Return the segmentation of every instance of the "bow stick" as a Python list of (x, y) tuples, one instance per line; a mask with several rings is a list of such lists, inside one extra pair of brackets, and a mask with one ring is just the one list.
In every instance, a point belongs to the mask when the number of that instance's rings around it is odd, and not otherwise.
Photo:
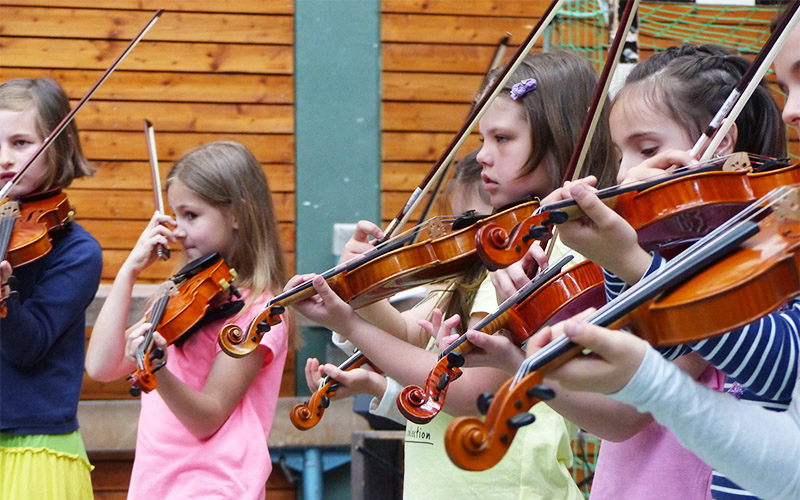
[(708, 146), (700, 158), (700, 163), (710, 159), (746, 104), (752, 94), (758, 86), (775, 58), (800, 18), (800, 1), (795, 0), (787, 9), (780, 21), (751, 65), (731, 92), (725, 102), (712, 120), (707, 129), (691, 150), (690, 154), (694, 159), (708, 142)]
[(19, 181), (30, 166), (47, 151), (52, 143), (73, 120), (75, 115), (94, 94), (98, 88), (102, 85), (125, 58), (152, 27), (160, 17), (165, 9), (159, 9), (147, 24), (140, 32), (130, 43), (125, 50), (103, 74), (100, 78), (78, 103), (61, 121), (22, 167), (8, 183), (0, 189), (0, 199), (5, 198), (9, 192)]
[[(152, 123), (148, 120), (144, 118), (144, 130), (149, 159), (152, 180), (152, 184), (154, 197), (155, 213), (160, 214), (165, 214), (164, 207), (161, 183), (157, 157), (157, 152), (155, 142), (154, 129)], [(158, 257), (163, 260), (168, 260), (170, 256), (170, 249), (164, 245), (158, 245), (157, 250)]]
[(553, 0), (553, 1), (515, 54), (514, 57), (504, 69), (490, 88), (473, 108), (465, 123), (420, 184), (414, 191), (408, 201), (387, 227), (381, 242), (386, 241), (395, 231), (405, 223), (421, 201), (422, 197), (437, 180), (442, 173), (442, 167), (452, 162), (456, 153), (512, 74), (522, 61), (548, 26), (565, 0)]

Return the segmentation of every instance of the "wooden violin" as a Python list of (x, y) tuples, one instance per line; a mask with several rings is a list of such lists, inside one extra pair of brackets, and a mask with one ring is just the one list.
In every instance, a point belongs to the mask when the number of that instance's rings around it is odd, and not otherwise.
[[(587, 322), (616, 329), (623, 328), (631, 329), (655, 346), (680, 344), (714, 336), (748, 324), (776, 309), (800, 292), (800, 195), (797, 187), (784, 187), (773, 192), (766, 203), (759, 202), (679, 255), (658, 271), (645, 278), (589, 317)], [(498, 463), (509, 447), (518, 429), (533, 422), (534, 416), (526, 411), (536, 403), (552, 398), (554, 394), (541, 384), (547, 370), (556, 367), (581, 351), (581, 347), (560, 336), (526, 360), (515, 377), (504, 384), (491, 400), (485, 421), (474, 417), (458, 418), (448, 426), (445, 438), (447, 452), (455, 464), (467, 470), (485, 470)]]
[[(329, 406), (331, 401), (335, 396), (339, 386), (336, 380), (327, 375), (320, 381), (320, 387), (304, 403), (294, 406), (290, 412), (290, 420), (297, 429), (302, 430), (307, 430), (317, 425), (322, 417), (325, 411)], [(382, 371), (369, 361), (361, 352), (357, 350), (341, 364), (339, 365), (339, 369), (347, 371), (355, 369), (367, 364), (371, 367), (378, 373), (382, 373)]]
[(149, 392), (157, 387), (155, 372), (165, 364), (155, 361), (163, 357), (161, 349), (154, 349), (153, 333), (157, 331), (162, 335), (168, 344), (178, 341), (198, 323), (206, 313), (212, 300), (224, 292), (239, 296), (232, 284), (237, 275), (235, 270), (229, 267), (218, 253), (213, 253), (190, 262), (163, 284), (157, 295), (157, 299), (146, 317), (146, 321), (152, 324), (135, 354), (137, 369), (126, 378), (132, 386), (130, 391), (133, 396), (138, 396), (142, 391)]
[[(390, 242), (322, 274), (335, 293), (356, 309), (410, 288), (426, 284), (441, 282), (459, 275), (465, 267), (477, 262), (476, 235), (482, 225), (491, 222), (510, 231), (513, 227), (532, 214), (538, 206), (538, 202), (532, 201), (508, 209), (488, 217), (448, 218), (435, 217), (424, 224), (429, 236), (414, 243), (396, 248), (416, 235), (408, 232)], [(251, 323), (246, 334), (238, 326), (226, 325), (219, 335), (219, 343), (226, 354), (240, 358), (255, 349), (264, 334), (281, 321), (280, 316), (289, 305), (312, 296), (316, 293), (309, 280), (275, 297), (267, 303), (264, 309)]]
[[(754, 201), (780, 186), (800, 183), (800, 164), (787, 166), (788, 162), (739, 153), (716, 159), (696, 168), (684, 169), (671, 175), (652, 180), (613, 187), (598, 191), (598, 197), (624, 218), (637, 232), (640, 245), (647, 250), (662, 250), (700, 238)], [(477, 235), (478, 255), (489, 268), (503, 268), (517, 261), (537, 239), (549, 236), (552, 225), (584, 217), (583, 213), (574, 201), (570, 200), (542, 207), (537, 213), (524, 221), (510, 233), (503, 228), (485, 224)]]
[[(63, 228), (74, 217), (74, 211), (68, 201), (67, 196), (59, 187), (29, 195), (17, 201), (6, 201), (0, 208), (0, 255), (14, 268), (22, 266), (45, 256), (52, 248), (52, 234)], [(3, 296), (0, 300), (0, 316), (5, 318), (7, 297)]]
[[(498, 310), (483, 319), (472, 328), (490, 334), (504, 329), (514, 344), (520, 346), (531, 335), (546, 325), (566, 319), (590, 307), (599, 307), (605, 303), (602, 268), (588, 261), (584, 261), (564, 271), (560, 271), (573, 256), (567, 256), (547, 269), (499, 306)], [(398, 408), (408, 420), (420, 424), (428, 423), (437, 415), (443, 406), (449, 385), (462, 374), (461, 368), (465, 361), (463, 355), (471, 351), (474, 347), (464, 334), (440, 354), (438, 362), (428, 376), (423, 387), (408, 386), (398, 395), (397, 402)]]

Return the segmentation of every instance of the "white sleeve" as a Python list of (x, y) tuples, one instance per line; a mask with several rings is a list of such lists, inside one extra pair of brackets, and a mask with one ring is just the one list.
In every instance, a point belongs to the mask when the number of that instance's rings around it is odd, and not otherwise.
[(717, 392), (692, 380), (687, 374), (660, 356), (655, 350), (648, 348), (645, 358), (631, 381), (619, 392), (610, 396), (615, 399), (633, 405), (643, 412), (650, 412), (657, 421), (670, 429), (684, 446), (740, 486), (765, 499), (800, 498), (800, 384), (788, 412), (772, 412), (752, 403), (738, 400), (731, 395)]
[(392, 378), (386, 376), (387, 386), (383, 395), (379, 400), (376, 396), (371, 400), (370, 405), (369, 412), (375, 415), (382, 416), (390, 419), (401, 424), (406, 424), (406, 419), (400, 412), (397, 406), (397, 397), (404, 388)]
[(353, 355), (356, 349), (354, 345), (348, 340), (336, 332), (332, 331), (331, 340), (333, 344), (341, 350), (345, 352), (348, 356)]

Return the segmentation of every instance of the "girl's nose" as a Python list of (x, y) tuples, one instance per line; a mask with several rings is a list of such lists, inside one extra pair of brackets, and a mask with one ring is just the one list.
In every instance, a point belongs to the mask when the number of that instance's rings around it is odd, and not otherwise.
[(800, 126), (800, 87), (798, 90), (790, 91), (787, 96), (783, 113), (782, 114), (783, 121), (788, 125), (795, 127), (797, 130)]
[(476, 161), (480, 164), (485, 167), (487, 166), (491, 166), (491, 156), (485, 144), (481, 146), (481, 147), (476, 157)]
[(14, 162), (11, 154), (8, 148), (0, 147), (0, 168), (6, 169), (14, 165)]

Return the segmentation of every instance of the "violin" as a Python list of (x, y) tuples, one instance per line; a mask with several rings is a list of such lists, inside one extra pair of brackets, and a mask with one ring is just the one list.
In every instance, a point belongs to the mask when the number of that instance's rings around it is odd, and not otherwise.
[[(605, 303), (602, 268), (586, 260), (564, 271), (560, 271), (573, 257), (567, 256), (550, 266), (499, 306), (498, 310), (484, 318), (472, 328), (486, 333), (493, 333), (503, 329), (515, 345), (520, 346), (534, 333), (547, 324), (555, 323), (573, 316), (589, 307), (598, 307)], [(471, 351), (474, 347), (464, 334), (440, 354), (439, 361), (427, 377), (424, 387), (408, 386), (397, 397), (398, 408), (408, 420), (420, 424), (428, 423), (438, 414), (444, 404), (449, 384), (461, 376), (461, 368), (465, 361), (463, 355)]]
[[(673, 174), (656, 179), (608, 188), (598, 191), (598, 197), (626, 220), (637, 232), (640, 245), (646, 250), (664, 250), (698, 239), (733, 216), (747, 205), (764, 196), (777, 187), (800, 183), (800, 164), (788, 165), (788, 160), (777, 160), (743, 153), (734, 154), (712, 160), (695, 168), (685, 168)], [(583, 213), (574, 201), (569, 200), (542, 207), (537, 213), (524, 221), (510, 233), (503, 228), (485, 224), (477, 235), (478, 255), (489, 268), (503, 268), (519, 260), (534, 241), (549, 236), (552, 226), (583, 217)]]
[[(401, 246), (417, 234), (419, 228), (403, 234), (399, 237), (322, 274), (335, 293), (355, 309), (388, 297), (401, 291), (425, 284), (440, 282), (460, 275), (465, 267), (478, 262), (476, 247), (476, 234), (482, 225), (490, 221), (500, 227), (509, 230), (531, 215), (538, 206), (538, 201), (531, 201), (510, 208), (488, 217), (481, 216), (450, 219), (436, 217), (426, 222), (424, 226), (429, 235), (412, 244)], [(228, 354), (235, 357), (245, 356), (258, 345), (262, 336), (281, 321), (280, 316), (287, 306), (312, 296), (316, 293), (309, 280), (271, 299), (250, 324), (246, 334), (237, 325), (226, 325), (221, 331), (218, 339), (221, 347)]]
[[(797, 186), (781, 188), (771, 193), (765, 202), (759, 202), (683, 252), (661, 269), (642, 280), (590, 316), (587, 322), (616, 329), (630, 329), (655, 346), (673, 345), (708, 338), (748, 324), (769, 313), (800, 293), (800, 194)], [(555, 394), (541, 384), (545, 373), (581, 352), (582, 348), (561, 336), (527, 359), (514, 377), (503, 385), (491, 400), (485, 421), (474, 417), (458, 418), (449, 425), (445, 437), (446, 450), (455, 464), (467, 470), (485, 470), (498, 463), (509, 447), (518, 429), (533, 422), (535, 416), (525, 411), (535, 404), (552, 398)]]
[[(17, 201), (6, 201), (0, 208), (0, 255), (14, 268), (22, 266), (45, 256), (52, 248), (52, 234), (64, 228), (73, 218), (74, 211), (60, 187), (26, 196)], [(6, 317), (6, 296), (0, 299), (0, 317)]]
[(130, 393), (136, 398), (142, 391), (147, 392), (157, 388), (156, 371), (165, 365), (155, 361), (163, 357), (163, 351), (159, 348), (153, 349), (154, 343), (153, 335), (157, 330), (169, 344), (184, 340), (184, 336), (206, 315), (210, 302), (224, 292), (238, 297), (239, 293), (232, 284), (237, 275), (235, 269), (229, 267), (216, 252), (190, 262), (160, 287), (157, 298), (145, 320), (153, 325), (146, 333), (135, 355), (137, 369), (126, 378), (131, 385)]
[[(317, 425), (334, 397), (339, 386), (337, 382), (326, 374), (320, 382), (320, 387), (304, 403), (294, 406), (290, 412), (290, 419), (294, 426), (299, 430), (307, 430)], [(343, 370), (352, 370), (367, 364), (373, 368), (378, 374), (383, 372), (369, 361), (361, 352), (357, 350), (338, 367)]]

